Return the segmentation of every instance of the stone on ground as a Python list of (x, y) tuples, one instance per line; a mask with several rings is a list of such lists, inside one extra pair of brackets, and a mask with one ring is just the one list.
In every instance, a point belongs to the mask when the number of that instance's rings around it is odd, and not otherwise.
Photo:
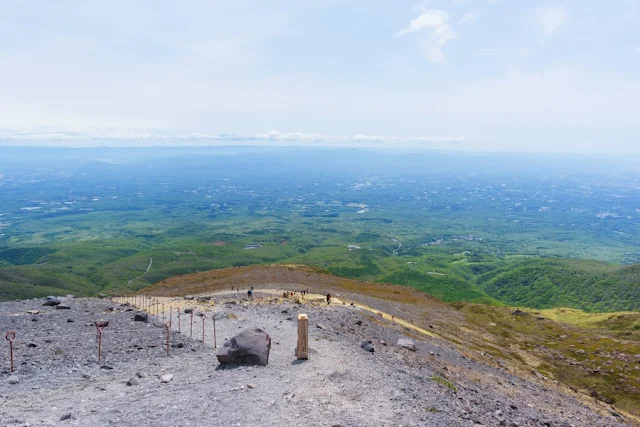
[(148, 320), (148, 314), (144, 313), (136, 313), (134, 317), (134, 321), (138, 321), (147, 322)]
[(224, 344), (218, 352), (217, 357), (220, 364), (227, 365), (254, 365), (267, 366), (271, 344), (271, 338), (266, 332), (258, 328), (254, 328), (247, 330), (232, 338)]
[(415, 343), (411, 340), (405, 338), (401, 338), (397, 340), (397, 345), (405, 348), (412, 351), (416, 351), (416, 347)]
[(371, 342), (365, 341), (361, 343), (361, 348), (368, 352), (374, 353), (373, 352), (375, 351), (375, 347), (374, 346)]

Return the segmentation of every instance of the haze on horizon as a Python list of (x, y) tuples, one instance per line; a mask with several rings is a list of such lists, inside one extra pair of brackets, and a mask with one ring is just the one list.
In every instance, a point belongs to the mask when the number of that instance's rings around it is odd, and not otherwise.
[(537, 2), (514, 2), (503, 0), (451, 0), (407, 1), (323, 0), (262, 2), (201, 0), (186, 2), (162, 0), (123, 1), (76, 0), (65, 2), (0, 0), (0, 145), (124, 146), (139, 145), (308, 145), (447, 148), (456, 150), (609, 153), (640, 153), (640, 3), (630, 0), (615, 2), (564, 0)]

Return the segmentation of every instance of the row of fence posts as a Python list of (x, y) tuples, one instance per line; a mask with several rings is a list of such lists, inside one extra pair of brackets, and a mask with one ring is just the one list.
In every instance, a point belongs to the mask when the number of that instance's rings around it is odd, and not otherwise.
[[(141, 309), (157, 319), (160, 314), (160, 305), (162, 308), (161, 315), (165, 333), (166, 355), (170, 356), (170, 335), (173, 317), (173, 305), (169, 305), (169, 320), (165, 321), (165, 303), (144, 295), (130, 294), (111, 295), (110, 300), (115, 303), (126, 303)], [(10, 372), (15, 372), (14, 357), (14, 341), (17, 335), (15, 331), (10, 331), (6, 333), (5, 338), (9, 345)], [(95, 322), (98, 345), (98, 364), (102, 359), (102, 335), (108, 323), (100, 322)], [(214, 348), (217, 348), (216, 321), (216, 315), (211, 316), (213, 327), (213, 340)], [(208, 317), (205, 313), (201, 313), (202, 325), (202, 342), (205, 343), (205, 322)], [(189, 337), (193, 339), (193, 309), (189, 311), (190, 319), (190, 328)], [(178, 333), (181, 333), (181, 316), (179, 303), (176, 311), (178, 323)]]
[[(151, 297), (145, 295), (129, 294), (124, 294), (120, 295), (115, 295), (111, 297), (111, 302), (126, 303), (141, 308), (152, 316), (158, 318), (161, 312), (162, 322), (166, 329), (170, 330), (173, 319), (173, 305), (169, 305), (169, 321), (165, 322), (165, 303)], [(214, 314), (211, 318), (213, 326), (213, 334), (214, 348), (217, 348), (216, 323), (216, 318)], [(200, 316), (202, 320), (202, 342), (205, 343), (205, 322), (208, 317), (205, 313), (201, 313)], [(194, 312), (192, 308), (189, 313), (190, 317), (190, 328), (189, 337), (193, 339), (193, 320)], [(180, 305), (178, 304), (176, 312), (178, 323), (178, 332), (181, 333), (181, 314)]]

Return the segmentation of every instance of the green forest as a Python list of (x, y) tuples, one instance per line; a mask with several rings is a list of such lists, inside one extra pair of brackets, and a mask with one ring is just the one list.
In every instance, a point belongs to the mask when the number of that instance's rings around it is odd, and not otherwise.
[(338, 276), (414, 287), (447, 302), (460, 301), (539, 308), (568, 307), (591, 311), (640, 310), (640, 180), (634, 172), (613, 168), (574, 169), (557, 159), (534, 162), (520, 157), (494, 157), (440, 153), (396, 157), (369, 151), (243, 148), (194, 151), (127, 149), (53, 149), (44, 156), (25, 156), (5, 147), (0, 150), (0, 300), (70, 293), (79, 295), (138, 290), (169, 277), (217, 268), (262, 264), (305, 264)]

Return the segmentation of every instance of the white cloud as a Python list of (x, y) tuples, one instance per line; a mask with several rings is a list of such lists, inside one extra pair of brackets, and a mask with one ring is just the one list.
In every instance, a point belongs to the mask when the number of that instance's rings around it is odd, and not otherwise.
[(458, 25), (462, 25), (475, 22), (478, 18), (479, 17), (475, 14), (471, 13), (465, 13), (462, 17), (457, 23)]
[(545, 40), (549, 39), (563, 24), (566, 18), (566, 12), (564, 8), (559, 6), (545, 6), (533, 10), (533, 18), (538, 32), (542, 37)]
[(431, 35), (438, 45), (442, 46), (452, 40), (459, 38), (455, 32), (449, 27), (449, 16), (447, 12), (439, 9), (430, 9), (411, 21), (409, 26), (397, 32), (395, 36), (402, 36), (411, 33), (427, 30), (431, 31)]
[(395, 36), (400, 37), (411, 33), (426, 32), (428, 35), (426, 39), (422, 41), (423, 50), (427, 58), (431, 61), (437, 63), (442, 63), (447, 61), (442, 51), (442, 47), (452, 40), (460, 39), (459, 37), (451, 28), (449, 24), (449, 16), (446, 11), (438, 9), (428, 9), (416, 18), (411, 21), (407, 27), (398, 31)]
[(640, 53), (640, 45), (636, 50), (635, 52), (638, 53)]
[(465, 139), (461, 136), (449, 137), (434, 136), (406, 137), (393, 136), (389, 137), (360, 133), (352, 136), (338, 135), (330, 135), (318, 133), (284, 132), (273, 130), (264, 133), (250, 134), (220, 133), (201, 133), (197, 132), (185, 133), (146, 131), (142, 130), (135, 131), (59, 131), (0, 128), (0, 141), (18, 143), (29, 145), (30, 140), (32, 144), (59, 145), (72, 145), (93, 146), (105, 143), (116, 146), (127, 145), (153, 145), (159, 142), (176, 143), (180, 145), (216, 145), (240, 142), (245, 143), (249, 142), (258, 144), (273, 143), (290, 143), (296, 145), (308, 144), (313, 145), (350, 145), (362, 143), (393, 143), (393, 145), (436, 143), (460, 143)]

